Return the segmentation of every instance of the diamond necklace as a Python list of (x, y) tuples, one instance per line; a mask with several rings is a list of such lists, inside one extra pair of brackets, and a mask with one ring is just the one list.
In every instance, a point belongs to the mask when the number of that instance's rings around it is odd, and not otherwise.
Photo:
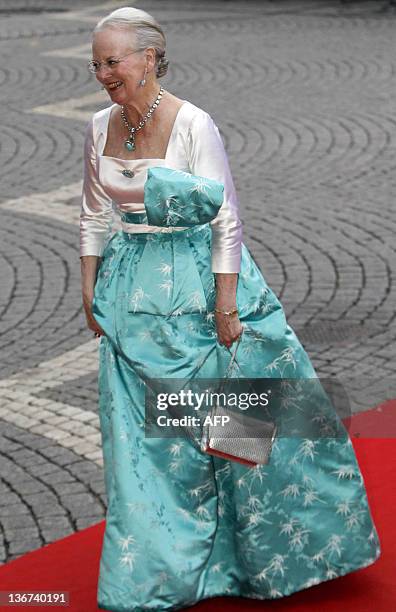
[(139, 123), (136, 127), (132, 126), (129, 122), (127, 118), (125, 113), (124, 106), (121, 106), (121, 116), (124, 123), (129, 133), (128, 139), (124, 141), (125, 148), (129, 151), (133, 151), (136, 149), (135, 140), (135, 133), (144, 127), (145, 124), (159, 104), (163, 94), (164, 90), (162, 86), (161, 86), (157, 97), (155, 101), (152, 105), (147, 113)]

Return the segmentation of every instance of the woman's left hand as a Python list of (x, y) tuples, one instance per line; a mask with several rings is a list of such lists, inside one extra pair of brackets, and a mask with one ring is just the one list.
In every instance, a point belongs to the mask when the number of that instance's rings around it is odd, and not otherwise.
[[(216, 283), (216, 294), (215, 307), (220, 310), (231, 311), (237, 308), (236, 292), (238, 279), (238, 273), (215, 273)], [(238, 317), (238, 312), (228, 315), (215, 311), (215, 316), (218, 340), (220, 344), (230, 348), (242, 332), (243, 328)]]
[(219, 343), (229, 348), (230, 348), (235, 341), (236, 341), (243, 330), (243, 328), (239, 320), (237, 313), (232, 315), (225, 315), (221, 313), (216, 312), (215, 315), (217, 334)]

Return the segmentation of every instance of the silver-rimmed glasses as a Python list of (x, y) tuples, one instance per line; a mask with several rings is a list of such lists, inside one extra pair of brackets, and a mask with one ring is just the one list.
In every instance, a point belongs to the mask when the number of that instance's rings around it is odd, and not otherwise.
[(98, 73), (102, 65), (105, 65), (108, 69), (113, 70), (123, 59), (132, 54), (134, 54), (144, 50), (145, 49), (137, 49), (126, 54), (118, 58), (112, 58), (107, 60), (103, 62), (99, 62), (95, 60), (89, 61), (88, 66), (89, 71), (94, 74)]

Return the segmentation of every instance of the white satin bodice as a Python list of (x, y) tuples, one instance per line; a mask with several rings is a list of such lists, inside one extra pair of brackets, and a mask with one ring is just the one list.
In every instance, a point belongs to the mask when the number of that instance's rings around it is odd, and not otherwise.
[[(126, 160), (102, 155), (106, 144), (109, 119), (113, 105), (95, 114), (87, 127), (84, 154), (84, 180), (80, 221), (80, 256), (89, 255), (100, 256), (111, 231), (114, 212), (121, 214), (125, 212), (144, 213), (144, 186), (147, 176), (147, 168), (153, 166), (164, 166), (219, 180), (224, 184), (224, 201), (216, 218), (210, 222), (212, 233), (212, 272), (239, 272), (242, 234), (242, 223), (239, 217), (239, 206), (222, 140), (217, 127), (207, 113), (186, 100), (178, 111), (169, 139), (165, 158), (153, 158)], [(121, 222), (122, 230), (130, 232), (181, 231), (186, 228), (162, 228), (140, 224), (133, 224)], [(124, 176), (123, 170), (134, 172), (132, 177)]]
[[(147, 176), (147, 169), (151, 166), (158, 166), (165, 165), (163, 159), (120, 160), (115, 158), (103, 156), (99, 156), (98, 161), (98, 174), (99, 180), (104, 190), (113, 201), (117, 203), (117, 208), (123, 212), (133, 212), (144, 213), (144, 186)], [(133, 172), (134, 176), (130, 178), (123, 175), (123, 170), (129, 170)]]

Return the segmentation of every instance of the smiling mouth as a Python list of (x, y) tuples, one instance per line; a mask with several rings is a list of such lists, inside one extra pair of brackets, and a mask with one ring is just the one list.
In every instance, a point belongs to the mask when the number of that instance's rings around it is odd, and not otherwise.
[(117, 89), (123, 85), (124, 84), (120, 81), (116, 81), (116, 82), (109, 83), (107, 86), (108, 89), (112, 91)]

